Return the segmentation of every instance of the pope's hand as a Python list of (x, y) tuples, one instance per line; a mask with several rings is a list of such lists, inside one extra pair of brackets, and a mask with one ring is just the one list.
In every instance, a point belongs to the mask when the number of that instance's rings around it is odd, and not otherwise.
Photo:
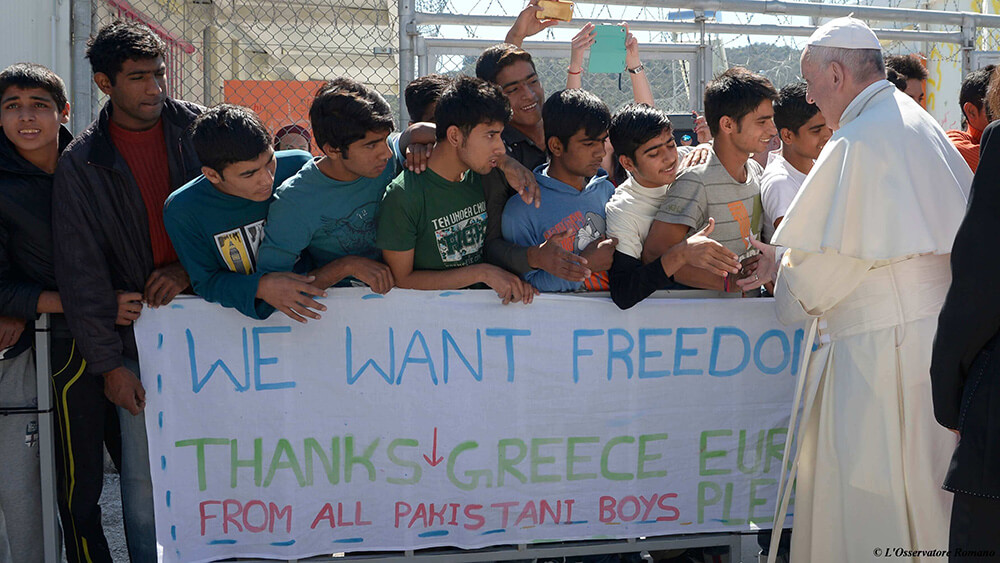
[(776, 247), (760, 241), (755, 238), (751, 235), (748, 239), (748, 242), (761, 253), (762, 257), (756, 264), (756, 269), (751, 275), (736, 282), (742, 291), (746, 292), (760, 287), (770, 282), (774, 281), (777, 273), (778, 265), (775, 260), (775, 251)]

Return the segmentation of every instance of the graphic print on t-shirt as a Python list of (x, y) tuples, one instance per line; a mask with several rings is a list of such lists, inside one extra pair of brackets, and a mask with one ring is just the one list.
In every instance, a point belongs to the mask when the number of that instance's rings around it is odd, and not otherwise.
[(321, 230), (327, 235), (336, 238), (344, 255), (361, 256), (377, 260), (380, 254), (375, 246), (376, 216), (379, 203), (375, 201), (369, 201), (357, 207), (344, 216), (333, 217), (321, 216)]
[(754, 226), (759, 223), (759, 219), (762, 214), (762, 205), (759, 195), (754, 197), (754, 210), (752, 218), (743, 201), (734, 201), (726, 204), (735, 221), (738, 223), (745, 248), (750, 249), (749, 237), (760, 238), (760, 232), (754, 232)]
[(749, 242), (748, 238), (751, 233), (751, 222), (750, 217), (745, 205), (742, 201), (736, 201), (728, 203), (729, 210), (733, 217), (738, 223), (743, 241), (747, 248), (749, 247)]
[(606, 231), (606, 222), (604, 217), (594, 212), (587, 212), (585, 216), (585, 221), (581, 228), (577, 231), (575, 238), (575, 252), (582, 252), (592, 241), (603, 239)]
[(256, 271), (257, 263), (257, 252), (263, 239), (263, 227), (264, 219), (227, 231), (215, 234), (214, 239), (221, 256), (230, 271), (243, 274), (251, 274)]
[[(561, 241), (561, 245), (566, 251), (578, 254), (584, 250), (592, 241), (604, 239), (606, 231), (606, 218), (597, 213), (576, 211), (562, 219), (555, 225), (545, 231), (543, 235), (546, 240), (557, 233), (565, 231), (575, 232), (572, 239), (566, 238)], [(584, 283), (585, 289), (589, 291), (609, 291), (609, 279), (606, 271), (604, 272), (594, 272)]]
[(435, 231), (435, 238), (441, 259), (446, 267), (457, 267), (478, 263), (482, 252), (487, 219), (486, 206), (484, 201), (432, 220)]

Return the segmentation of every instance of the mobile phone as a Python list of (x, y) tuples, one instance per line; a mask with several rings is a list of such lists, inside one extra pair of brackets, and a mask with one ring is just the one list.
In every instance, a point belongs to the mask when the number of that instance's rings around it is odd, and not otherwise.
[[(697, 145), (697, 135), (695, 131), (695, 119), (691, 113), (668, 114), (669, 119), (671, 123), (675, 141), (678, 146), (684, 146)], [(688, 139), (684, 138), (687, 135)]]
[(750, 275), (746, 267), (751, 258), (761, 253), (759, 250), (752, 246), (750, 246), (743, 254), (739, 255), (738, 259), (743, 267), (737, 276), (737, 279), (744, 279)]
[(625, 44), (626, 32), (624, 26), (601, 24), (594, 27), (594, 43), (590, 49), (590, 57), (588, 63), (588, 73), (612, 73), (617, 74), (623, 72), (625, 68), (626, 50)]
[(542, 9), (536, 12), (536, 17), (540, 20), (551, 19), (563, 21), (571, 21), (573, 12), (574, 3), (566, 0), (540, 0), (537, 5)]

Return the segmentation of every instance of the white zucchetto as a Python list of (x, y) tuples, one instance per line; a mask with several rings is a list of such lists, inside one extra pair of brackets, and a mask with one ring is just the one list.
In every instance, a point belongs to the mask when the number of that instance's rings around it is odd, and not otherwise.
[(862, 21), (850, 16), (832, 19), (821, 26), (807, 40), (807, 46), (814, 46), (831, 47), (847, 49), (881, 49), (880, 43), (874, 32)]

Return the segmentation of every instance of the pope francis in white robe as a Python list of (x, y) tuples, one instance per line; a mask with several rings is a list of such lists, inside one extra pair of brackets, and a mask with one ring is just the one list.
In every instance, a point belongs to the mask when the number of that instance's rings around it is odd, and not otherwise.
[(802, 63), (810, 94), (835, 130), (774, 236), (774, 244), (786, 247), (774, 289), (779, 318), (788, 324), (814, 318), (819, 347), (811, 353), (801, 382), (804, 404), (796, 441), (798, 445), (791, 562), (868, 562), (893, 549), (894, 560), (929, 560), (919, 550), (947, 550), (951, 495), (941, 488), (957, 437), (935, 422), (928, 369), (937, 317), (950, 284), (949, 252), (964, 212), (972, 178), (970, 170), (933, 118), (874, 70), (867, 80), (858, 63), (880, 45), (872, 32), (861, 21), (842, 17), (821, 27), (809, 41)]

